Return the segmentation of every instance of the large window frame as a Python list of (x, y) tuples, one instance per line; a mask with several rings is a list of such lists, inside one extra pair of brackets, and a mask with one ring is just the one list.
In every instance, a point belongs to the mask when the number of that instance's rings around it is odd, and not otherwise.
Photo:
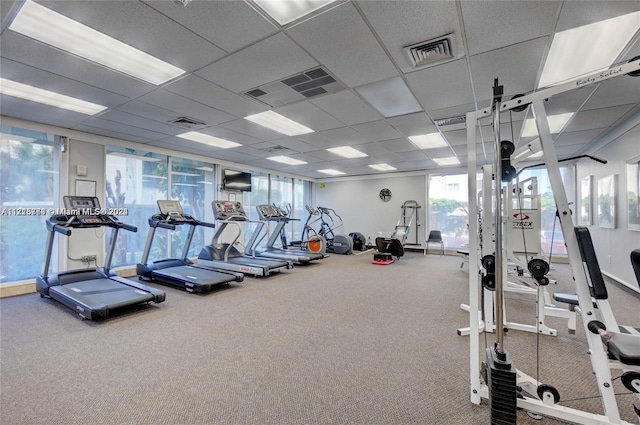
[[(47, 237), (46, 222), (47, 218), (56, 211), (60, 204), (60, 187), (61, 137), (53, 134), (7, 126), (0, 126), (0, 221), (0, 285), (35, 278), (42, 272)], [(58, 263), (58, 238), (55, 238), (51, 264), (53, 266)]]

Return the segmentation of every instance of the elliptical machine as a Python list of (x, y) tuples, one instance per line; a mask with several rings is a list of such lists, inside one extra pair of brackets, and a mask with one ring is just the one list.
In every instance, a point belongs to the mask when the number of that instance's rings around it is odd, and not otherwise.
[(347, 255), (352, 253), (353, 249), (353, 240), (350, 236), (342, 234), (336, 234), (335, 231), (343, 226), (343, 220), (333, 209), (325, 207), (318, 206), (317, 209), (320, 215), (320, 228), (317, 234), (325, 239), (327, 244), (327, 251), (338, 254), (343, 254)]
[[(303, 249), (306, 249), (315, 254), (320, 254), (325, 255), (327, 251), (327, 243), (324, 237), (318, 234), (312, 224), (320, 220), (319, 215), (319, 211), (307, 204), (305, 207), (309, 214), (304, 224), (300, 240), (292, 241), (287, 245), (290, 246), (299, 247)], [(292, 212), (289, 204), (289, 207), (286, 211), (287, 215), (290, 217)], [(281, 234), (281, 239), (284, 245), (286, 240)], [(319, 217), (317, 218), (312, 221), (312, 217)]]

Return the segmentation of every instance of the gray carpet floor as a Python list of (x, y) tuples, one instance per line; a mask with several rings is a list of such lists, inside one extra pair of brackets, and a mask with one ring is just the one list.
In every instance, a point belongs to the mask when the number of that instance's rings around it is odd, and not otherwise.
[[(394, 265), (371, 265), (372, 254), (330, 257), (321, 262), (265, 278), (249, 278), (206, 295), (197, 295), (166, 287), (167, 299), (164, 303), (141, 307), (101, 322), (83, 321), (70, 309), (36, 294), (0, 299), (0, 422), (4, 425), (51, 424), (441, 424), (488, 424), (489, 406), (469, 403), (468, 337), (457, 336), (457, 329), (468, 325), (468, 314), (458, 306), (468, 302), (468, 273), (458, 257), (411, 253)], [(592, 375), (580, 321), (575, 336), (568, 333), (563, 319), (550, 319), (546, 322), (559, 330), (558, 338), (513, 331), (508, 333), (504, 343), (518, 368), (559, 389), (564, 405), (601, 413), (601, 405)], [(640, 326), (640, 300), (614, 285), (609, 285), (612, 305), (620, 323)], [(507, 295), (508, 320), (535, 324), (535, 301), (527, 296)], [(571, 291), (569, 266), (555, 265), (551, 275), (560, 282), (553, 290)], [(634, 421), (631, 394), (617, 397), (624, 420)], [(533, 421), (523, 412), (517, 414), (521, 424), (558, 424), (556, 420)], [(495, 335), (481, 336), (482, 345), (493, 343)], [(616, 380), (616, 392), (628, 393)]]

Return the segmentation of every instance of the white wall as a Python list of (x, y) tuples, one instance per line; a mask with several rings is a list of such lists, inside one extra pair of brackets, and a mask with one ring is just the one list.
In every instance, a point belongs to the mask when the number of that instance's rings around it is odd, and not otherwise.
[(578, 183), (584, 177), (593, 176), (593, 184), (592, 199), (595, 204), (597, 197), (597, 179), (613, 174), (617, 174), (616, 228), (612, 229), (597, 227), (597, 210), (592, 210), (594, 225), (588, 226), (592, 237), (599, 263), (603, 273), (615, 279), (636, 291), (640, 292), (640, 288), (634, 274), (629, 257), (632, 250), (640, 248), (640, 231), (636, 231), (627, 229), (628, 215), (626, 201), (626, 162), (632, 158), (640, 155), (640, 123), (636, 123), (636, 125), (593, 154), (593, 155), (609, 161), (605, 165), (591, 160), (582, 160), (577, 165), (576, 170)]
[[(93, 181), (96, 188), (95, 195), (99, 200), (104, 200), (105, 180), (105, 146), (72, 139), (67, 142), (66, 151), (61, 155), (68, 155), (68, 162), (63, 159), (62, 164), (68, 163), (68, 188), (62, 195), (76, 195), (76, 180)], [(87, 267), (87, 264), (77, 260), (71, 260), (75, 258), (79, 258), (84, 255), (97, 255), (97, 266), (102, 266), (104, 262), (104, 237), (105, 231), (111, 231), (106, 228), (99, 229), (74, 229), (72, 234), (68, 239), (66, 263), (63, 256), (63, 270)], [(80, 176), (76, 173), (79, 165), (87, 167), (87, 176)]]
[[(341, 233), (361, 232), (366, 238), (370, 236), (373, 244), (380, 231), (385, 236), (389, 236), (393, 231), (401, 215), (401, 205), (408, 200), (416, 200), (421, 207), (419, 211), (419, 242), (424, 244), (426, 229), (425, 221), (426, 201), (426, 175), (417, 175), (413, 176), (388, 177), (372, 179), (333, 181), (326, 182), (323, 189), (322, 184), (316, 184), (315, 195), (315, 206), (334, 208), (344, 221), (344, 228)], [(384, 203), (379, 197), (379, 191), (384, 188), (391, 189), (392, 197), (390, 201)], [(411, 242), (415, 241), (415, 220), (407, 240)]]

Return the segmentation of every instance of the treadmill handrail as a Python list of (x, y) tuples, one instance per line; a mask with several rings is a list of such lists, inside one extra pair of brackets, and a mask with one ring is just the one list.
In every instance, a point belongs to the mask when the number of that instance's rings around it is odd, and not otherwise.
[(52, 231), (60, 233), (66, 236), (70, 236), (72, 232), (71, 229), (60, 225), (54, 224), (52, 224), (52, 228), (51, 229)]

